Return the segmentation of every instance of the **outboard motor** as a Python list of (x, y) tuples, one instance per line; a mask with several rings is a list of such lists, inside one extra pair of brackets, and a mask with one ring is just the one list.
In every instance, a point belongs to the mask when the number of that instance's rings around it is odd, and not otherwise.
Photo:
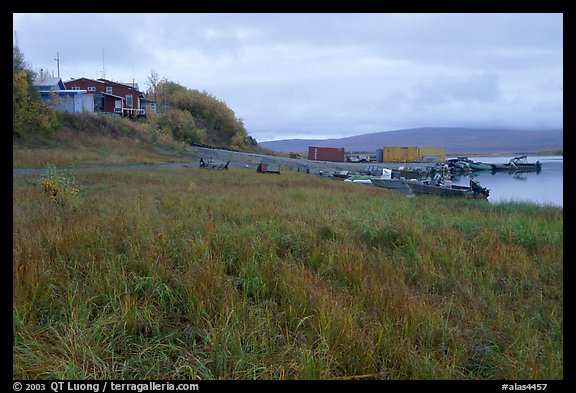
[(481, 185), (478, 181), (471, 179), (470, 182), (470, 186), (472, 190), (475, 194), (482, 194), (486, 196), (487, 198), (489, 195), (489, 190)]

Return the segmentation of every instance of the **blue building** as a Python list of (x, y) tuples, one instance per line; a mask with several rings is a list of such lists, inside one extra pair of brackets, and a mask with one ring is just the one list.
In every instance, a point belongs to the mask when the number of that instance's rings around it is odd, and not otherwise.
[(39, 92), (43, 103), (61, 112), (79, 113), (86, 112), (94, 112), (94, 95), (88, 94), (86, 90), (67, 90), (65, 85), (60, 78), (54, 77), (42, 76), (35, 81), (35, 85)]

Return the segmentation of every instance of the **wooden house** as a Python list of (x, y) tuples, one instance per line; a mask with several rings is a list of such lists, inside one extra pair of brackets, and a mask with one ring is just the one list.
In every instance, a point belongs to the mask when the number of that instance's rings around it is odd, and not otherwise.
[(137, 89), (137, 85), (124, 83), (114, 82), (103, 78), (97, 79), (79, 78), (70, 80), (65, 83), (66, 88), (70, 90), (84, 90), (90, 95), (94, 95), (94, 112), (100, 112), (131, 117), (145, 116), (148, 110), (155, 110), (155, 103), (149, 100), (145, 99), (144, 94)]

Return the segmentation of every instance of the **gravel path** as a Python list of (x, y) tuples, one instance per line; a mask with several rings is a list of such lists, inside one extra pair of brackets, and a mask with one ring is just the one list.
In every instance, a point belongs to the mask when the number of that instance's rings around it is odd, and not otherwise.
[(391, 169), (396, 169), (402, 166), (420, 167), (424, 168), (431, 164), (418, 163), (420, 164), (390, 163), (357, 163), (335, 162), (317, 161), (301, 158), (297, 159), (282, 157), (262, 155), (252, 153), (234, 152), (228, 151), (191, 146), (186, 149), (193, 154), (198, 160), (202, 158), (205, 160), (211, 158), (216, 161), (225, 162), (230, 161), (229, 167), (236, 168), (247, 168), (255, 170), (259, 163), (264, 159), (268, 162), (272, 162), (280, 164), (281, 168), (286, 168), (293, 171), (297, 171), (299, 167), (301, 168), (306, 167), (310, 169), (310, 173), (317, 174), (321, 171), (325, 173), (331, 173), (335, 171), (345, 170), (352, 171), (361, 171), (368, 165), (375, 165)]
[[(268, 162), (278, 163), (282, 169), (286, 168), (293, 171), (304, 170), (308, 168), (311, 174), (326, 173), (331, 173), (342, 170), (355, 171), (361, 171), (368, 165), (375, 165), (392, 169), (396, 169), (401, 166), (424, 167), (431, 164), (377, 163), (350, 163), (315, 161), (301, 158), (297, 159), (248, 153), (206, 148), (194, 146), (189, 146), (187, 150), (190, 156), (190, 162), (163, 164), (114, 165), (106, 166), (99, 166), (87, 168), (74, 168), (74, 171), (117, 170), (138, 170), (157, 169), (179, 167), (199, 167), (199, 161), (201, 157), (205, 160), (212, 159), (215, 161), (225, 163), (230, 160), (229, 167), (248, 169), (256, 171), (258, 164), (264, 159)], [(38, 175), (44, 172), (46, 168), (17, 168), (13, 170), (13, 177), (30, 176)]]

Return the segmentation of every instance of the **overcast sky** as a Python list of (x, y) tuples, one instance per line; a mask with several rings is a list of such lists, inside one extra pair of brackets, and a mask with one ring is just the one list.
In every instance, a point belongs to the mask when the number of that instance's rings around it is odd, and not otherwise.
[(82, 77), (139, 83), (140, 90), (146, 90), (146, 82), (153, 69), (160, 76), (191, 89), (204, 90), (225, 102), (244, 123), (250, 135), (260, 141), (295, 138), (331, 138), (416, 127), (473, 127), (527, 129), (563, 129), (563, 15), (530, 13), (482, 14), (425, 13), (393, 14), (324, 13), (266, 14), (60, 14), (45, 14), (13, 14), (14, 39), (32, 69), (57, 74), (57, 52), (60, 59), (60, 76), (64, 81)]

